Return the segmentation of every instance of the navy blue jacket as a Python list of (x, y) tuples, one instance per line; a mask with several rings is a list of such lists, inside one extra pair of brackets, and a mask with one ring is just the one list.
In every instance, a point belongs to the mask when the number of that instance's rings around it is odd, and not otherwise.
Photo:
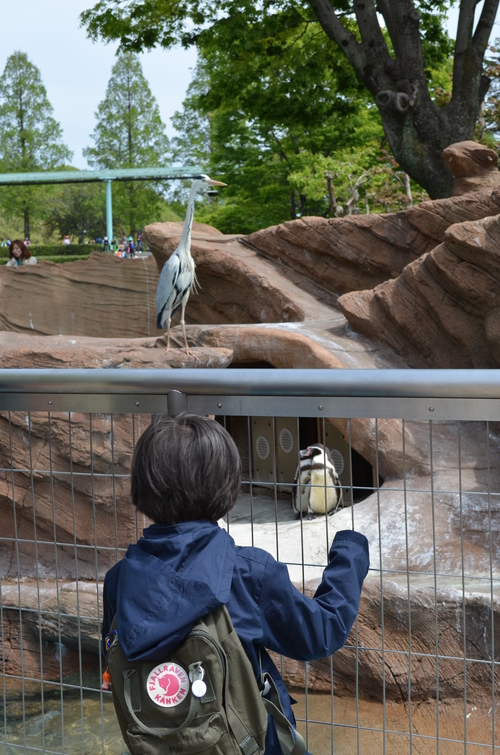
[[(200, 520), (171, 526), (153, 525), (146, 529), (136, 545), (129, 546), (125, 557), (108, 571), (105, 578), (103, 635), (108, 632), (113, 616), (117, 613), (117, 628), (122, 648), (128, 660), (164, 660), (186, 635), (198, 619), (212, 611), (220, 604), (226, 604), (234, 626), (257, 674), (259, 667), (257, 645), (295, 659), (306, 661), (330, 655), (343, 646), (357, 615), (362, 584), (369, 567), (368, 542), (363, 535), (349, 530), (337, 532), (331, 547), (329, 561), (314, 597), (306, 597), (291, 583), (286, 565), (276, 561), (267, 551), (254, 547), (236, 547), (231, 536), (215, 522)], [(266, 652), (262, 650), (262, 666), (276, 681), (285, 714), (294, 722), (290, 697), (278, 671)], [(282, 755), (275, 729), (270, 725), (266, 742), (266, 755)]]

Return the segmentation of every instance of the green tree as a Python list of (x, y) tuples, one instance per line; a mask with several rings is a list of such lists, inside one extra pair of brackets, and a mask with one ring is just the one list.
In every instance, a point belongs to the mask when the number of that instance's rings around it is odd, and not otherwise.
[[(86, 148), (83, 153), (90, 165), (101, 169), (112, 168), (153, 167), (165, 164), (169, 143), (156, 101), (143, 74), (141, 64), (137, 56), (131, 53), (120, 53), (113, 68), (104, 99), (99, 105), (96, 114), (97, 123), (92, 136), (94, 146)], [(113, 208), (116, 219), (127, 232), (136, 230), (152, 219), (161, 201), (161, 193), (155, 185), (135, 182), (122, 182), (114, 184), (113, 197)]]
[[(434, 197), (451, 195), (454, 179), (441, 157), (442, 150), (451, 143), (471, 138), (489, 82), (482, 69), (485, 52), (495, 19), (500, 0), (484, 0), (477, 24), (473, 21), (477, 0), (461, 0), (455, 45), (448, 37), (445, 22), (450, 0), (290, 0), (266, 0), (258, 4), (245, 0), (188, 0), (184, 2), (129, 0), (125, 3), (114, 0), (100, 0), (92, 8), (82, 14), (81, 19), (92, 39), (119, 40), (124, 49), (141, 50), (159, 45), (170, 47), (180, 40), (184, 45), (195, 44), (201, 49), (215, 44), (234, 62), (234, 74), (227, 84), (238, 86), (239, 76), (254, 68), (252, 55), (256, 44), (265, 43), (268, 61), (281, 58), (280, 33), (306, 25), (321, 34), (326, 55), (331, 48), (339, 49), (357, 78), (366, 88), (378, 107), (389, 146), (401, 167)], [(429, 71), (440, 67), (451, 54), (454, 58), (451, 96), (448, 102), (435, 102), (428, 87)], [(288, 78), (289, 91), (293, 91), (298, 81)], [(313, 80), (321, 89), (321, 81), (317, 75)], [(281, 81), (287, 82), (286, 68)]]
[[(46, 90), (42, 82), (40, 71), (23, 52), (14, 52), (7, 60), (6, 65), (0, 80), (0, 165), (2, 172), (29, 172), (54, 169), (62, 166), (71, 160), (72, 154), (62, 141), (62, 128), (52, 116), (53, 109), (48, 99)], [(24, 236), (30, 238), (30, 214), (35, 203), (34, 198), (40, 196), (41, 190), (24, 187), (15, 190), (2, 190), (1, 200), (4, 213), (8, 216), (24, 218)]]
[[(354, 212), (348, 175), (355, 174), (355, 180), (378, 166), (378, 158), (384, 137), (379, 114), (339, 53), (324, 55), (319, 34), (304, 26), (281, 36), (283, 62), (278, 66), (274, 57), (269, 65), (263, 50), (253, 56), (253, 69), (237, 73), (238, 88), (231, 79), (234, 63), (215, 46), (201, 54), (181, 113), (176, 113), (172, 121), (179, 135), (171, 141), (175, 159), (200, 162), (208, 174), (220, 177), (229, 184), (217, 202), (208, 203), (198, 209), (198, 219), (212, 223), (225, 232), (248, 232), (307, 214), (332, 215), (326, 173), (341, 174), (346, 179), (336, 185), (342, 205)], [(309, 72), (314, 68), (322, 86), (317, 85)], [(293, 93), (289, 88), (287, 79), (296, 82)], [(280, 75), (283, 68), (287, 71), (286, 77)]]
[(68, 184), (58, 188), (48, 200), (45, 214), (44, 225), (49, 236), (55, 233), (62, 239), (66, 234), (80, 237), (80, 243), (84, 243), (86, 235), (95, 238), (99, 236), (104, 236), (106, 226), (105, 197), (104, 184)]

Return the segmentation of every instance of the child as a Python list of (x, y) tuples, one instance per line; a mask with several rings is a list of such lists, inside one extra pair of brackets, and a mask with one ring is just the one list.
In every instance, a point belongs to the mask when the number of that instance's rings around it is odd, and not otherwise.
[[(369, 567), (368, 544), (364, 535), (348, 530), (337, 533), (331, 547), (330, 562), (324, 571), (322, 581), (313, 598), (306, 597), (291, 584), (286, 565), (278, 562), (267, 552), (255, 547), (236, 547), (232, 538), (217, 522), (231, 510), (237, 499), (241, 480), (241, 461), (234, 442), (223, 426), (208, 418), (186, 413), (173, 418), (162, 415), (156, 418), (139, 438), (132, 460), (131, 483), (132, 500), (137, 509), (153, 521), (136, 544), (129, 546), (125, 557), (108, 571), (105, 578), (103, 636), (107, 634), (115, 612), (120, 643), (127, 660), (163, 661), (187, 634), (197, 619), (211, 612), (220, 604), (226, 604), (234, 626), (257, 676), (259, 667), (258, 652), (260, 646), (262, 666), (275, 679), (285, 714), (294, 723), (291, 701), (283, 681), (265, 648), (298, 660), (309, 660), (330, 655), (343, 646), (357, 614), (362, 584)], [(271, 720), (266, 740), (266, 755), (282, 755), (276, 730)]]

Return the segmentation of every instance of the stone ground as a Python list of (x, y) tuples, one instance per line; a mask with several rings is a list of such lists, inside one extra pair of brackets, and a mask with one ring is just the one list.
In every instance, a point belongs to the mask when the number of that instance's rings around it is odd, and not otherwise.
[[(439, 704), (439, 714), (435, 701), (414, 704), (411, 708), (411, 727), (408, 705), (388, 702), (384, 708), (380, 702), (360, 699), (357, 706), (355, 699), (334, 697), (333, 704), (330, 696), (309, 694), (307, 698), (308, 726), (299, 723), (299, 729), (304, 736), (308, 736), (308, 749), (314, 755), (353, 755), (357, 753), (364, 755), (457, 755), (485, 755), (492, 752), (492, 712), (491, 699), (486, 697), (481, 704), (467, 704), (466, 709), (466, 732), (467, 748), (464, 747), (464, 704), (462, 700), (444, 701)], [(305, 717), (306, 697), (302, 694), (293, 693), (298, 702), (295, 712), (298, 719)], [(500, 714), (500, 702), (496, 702), (496, 717)], [(500, 746), (500, 738), (497, 732), (495, 745)], [(439, 729), (439, 744), (435, 737)], [(356, 726), (359, 718), (359, 732)], [(410, 727), (412, 732), (411, 740), (409, 735)], [(332, 729), (332, 714), (334, 725)]]

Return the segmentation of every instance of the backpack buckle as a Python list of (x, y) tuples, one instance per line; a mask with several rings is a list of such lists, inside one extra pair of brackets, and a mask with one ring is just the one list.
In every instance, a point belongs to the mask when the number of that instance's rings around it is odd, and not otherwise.
[(111, 648), (115, 641), (117, 641), (117, 631), (118, 630), (114, 629), (105, 636), (105, 646), (106, 652), (109, 652), (110, 648)]

